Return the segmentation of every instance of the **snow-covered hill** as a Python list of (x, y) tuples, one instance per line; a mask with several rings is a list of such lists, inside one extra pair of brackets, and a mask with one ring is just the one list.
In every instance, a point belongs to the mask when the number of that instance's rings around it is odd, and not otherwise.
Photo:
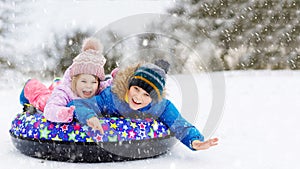
[[(22, 111), (22, 107), (19, 104), (18, 97), (21, 90), (21, 84), (12, 84), (12, 88), (0, 89), (0, 99), (1, 103), (0, 114), (0, 163), (2, 167), (9, 169), (17, 168), (20, 169), (49, 168), (62, 169), (69, 168), (78, 169), (103, 168), (107, 169), (112, 168), (133, 169), (131, 168), (148, 169), (166, 168), (175, 169), (187, 168), (194, 169), (198, 168), (207, 169), (248, 169), (259, 168), (263, 169), (270, 168), (274, 169), (291, 168), (299, 168), (298, 156), (300, 151), (300, 135), (298, 130), (300, 127), (299, 119), (300, 101), (300, 71), (246, 71), (244, 72), (225, 72), (225, 97), (223, 117), (219, 126), (213, 136), (219, 137), (220, 141), (219, 145), (208, 150), (195, 152), (189, 150), (181, 144), (176, 144), (171, 152), (158, 158), (127, 162), (87, 164), (58, 162), (32, 158), (19, 153), (12, 145), (8, 131), (10, 127), (10, 123), (16, 113)], [(200, 128), (203, 128), (203, 119), (200, 119), (206, 117), (202, 111), (209, 111), (212, 99), (210, 86), (205, 84), (209, 84), (206, 78), (202, 78), (203, 82), (197, 82), (198, 86), (199, 102), (199, 115), (194, 123)], [(180, 109), (183, 97), (177, 97), (174, 93), (169, 96)], [(176, 87), (175, 83), (171, 78), (171, 83)]]

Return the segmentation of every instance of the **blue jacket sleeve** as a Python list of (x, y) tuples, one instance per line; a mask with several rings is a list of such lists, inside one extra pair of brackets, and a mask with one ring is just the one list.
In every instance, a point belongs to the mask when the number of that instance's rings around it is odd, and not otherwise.
[(98, 96), (94, 96), (94, 97), (87, 99), (76, 99), (71, 102), (70, 102), (69, 106), (72, 105), (76, 106), (74, 112), (75, 118), (77, 118), (80, 123), (85, 124), (87, 123), (87, 120), (94, 116), (97, 117), (101, 112), (97, 102), (97, 97), (100, 97)]
[(181, 116), (181, 115), (177, 109), (174, 105), (174, 104), (167, 100), (166, 105), (166, 106), (164, 111), (159, 118), (162, 122), (168, 126), (172, 133), (174, 133), (176, 138), (181, 141), (181, 142), (192, 150), (194, 150), (191, 145), (192, 141), (197, 140), (204, 141), (204, 137), (195, 126), (194, 126)]

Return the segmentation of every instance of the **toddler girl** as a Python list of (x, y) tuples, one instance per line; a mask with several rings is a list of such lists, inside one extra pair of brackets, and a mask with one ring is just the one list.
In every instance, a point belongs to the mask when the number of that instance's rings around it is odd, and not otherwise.
[(106, 60), (102, 54), (103, 49), (101, 43), (97, 39), (93, 38), (87, 38), (83, 43), (81, 53), (73, 59), (73, 63), (65, 72), (60, 84), (55, 87), (48, 88), (37, 80), (33, 79), (29, 80), (24, 87), (22, 94), (25, 96), (21, 99), (21, 103), (25, 103), (26, 98), (30, 104), (44, 112), (46, 119), (53, 122), (71, 122), (73, 118), (74, 107), (66, 107), (67, 104), (74, 99), (79, 98), (89, 98), (97, 94), (105, 88), (111, 84), (111, 79), (105, 81), (104, 65)]

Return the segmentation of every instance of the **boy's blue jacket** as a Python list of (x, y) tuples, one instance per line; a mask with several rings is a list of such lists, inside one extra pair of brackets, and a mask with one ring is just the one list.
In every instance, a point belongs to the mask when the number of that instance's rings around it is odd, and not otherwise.
[(108, 115), (109, 116), (119, 116), (136, 118), (139, 117), (141, 118), (146, 117), (152, 117), (162, 122), (169, 127), (170, 131), (174, 134), (176, 138), (191, 149), (193, 150), (190, 143), (194, 140), (199, 140), (204, 141), (204, 137), (195, 127), (182, 117), (176, 107), (169, 100), (165, 99), (157, 103), (151, 103), (145, 107), (141, 109), (137, 110), (133, 110), (130, 108), (128, 103), (123, 100), (119, 99), (117, 95), (111, 91), (111, 87), (109, 87), (104, 90), (98, 95), (92, 98), (88, 99), (81, 99), (73, 100), (68, 106), (75, 105), (75, 116), (82, 124), (86, 124), (86, 120), (94, 116), (99, 117)]

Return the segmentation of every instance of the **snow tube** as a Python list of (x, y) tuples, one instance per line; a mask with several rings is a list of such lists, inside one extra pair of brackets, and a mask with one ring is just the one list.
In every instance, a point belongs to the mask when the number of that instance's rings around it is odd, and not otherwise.
[(73, 121), (70, 123), (54, 123), (46, 120), (42, 113), (33, 113), (29, 110), (18, 114), (12, 122), (10, 133), (12, 141), (15, 147), (22, 153), (29, 156), (50, 160), (74, 162), (100, 162), (123, 161), (142, 159), (158, 156), (167, 152), (176, 141), (168, 128), (163, 123), (151, 118), (139, 119), (132, 119), (119, 117), (103, 118), (99, 119), (106, 134), (101, 135), (99, 131), (96, 131), (85, 125), (81, 125), (78, 121)]

